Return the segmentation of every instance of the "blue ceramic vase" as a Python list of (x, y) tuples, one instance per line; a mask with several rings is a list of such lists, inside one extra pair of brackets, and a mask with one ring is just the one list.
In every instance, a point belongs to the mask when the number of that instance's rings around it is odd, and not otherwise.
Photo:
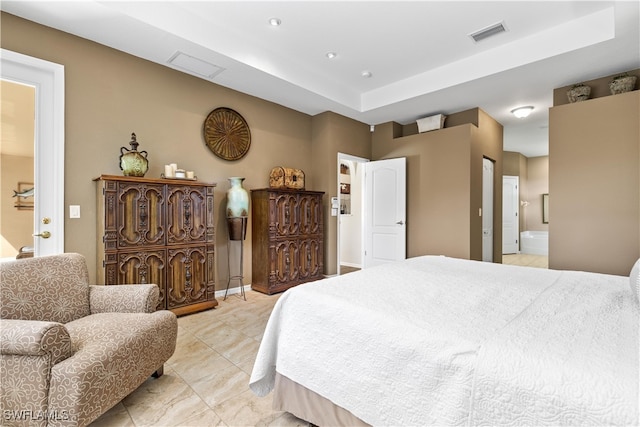
[(230, 183), (230, 188), (227, 192), (227, 197), (226, 214), (227, 218), (247, 217), (249, 210), (249, 199), (248, 192), (243, 188), (242, 184), (245, 178), (241, 177), (230, 177), (228, 179)]

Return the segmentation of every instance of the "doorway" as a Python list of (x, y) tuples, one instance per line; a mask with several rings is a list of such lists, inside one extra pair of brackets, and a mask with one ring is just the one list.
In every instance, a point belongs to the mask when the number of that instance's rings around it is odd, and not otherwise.
[(343, 274), (363, 268), (362, 250), (363, 246), (363, 206), (364, 196), (363, 192), (364, 166), (370, 160), (363, 158), (342, 153), (338, 153), (338, 186), (337, 190), (338, 205), (336, 209), (337, 221), (337, 243), (337, 275)]
[[(32, 88), (34, 96), (33, 145), (33, 178), (29, 184), (33, 184), (32, 191), (33, 227), (30, 231), (33, 236), (32, 245), (34, 257), (64, 252), (64, 66), (7, 50), (1, 48), (0, 68), (1, 72), (0, 77), (3, 81)], [(7, 203), (14, 205), (13, 194), (6, 195), (7, 186), (3, 182), (1, 203), (3, 211)], [(3, 97), (3, 121), (7, 106)], [(8, 223), (1, 224), (2, 228), (12, 226)], [(27, 197), (17, 196), (19, 200)], [(3, 123), (3, 140), (5, 127)], [(6, 240), (2, 237), (4, 246)]]
[(387, 159), (374, 161), (338, 152), (338, 181), (335, 214), (337, 218), (337, 275), (351, 271), (405, 258), (406, 254), (406, 158)]

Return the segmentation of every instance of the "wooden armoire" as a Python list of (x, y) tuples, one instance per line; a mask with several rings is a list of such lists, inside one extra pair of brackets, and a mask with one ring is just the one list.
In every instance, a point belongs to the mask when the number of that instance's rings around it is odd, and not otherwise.
[(322, 199), (324, 192), (267, 188), (251, 190), (252, 242), (252, 289), (269, 294), (280, 292), (299, 284), (323, 278), (323, 252), (324, 252)]
[(218, 303), (215, 297), (215, 269), (214, 184), (189, 180), (169, 179), (156, 179), (103, 175), (97, 178), (98, 226), (98, 248), (97, 253), (98, 283), (108, 285), (153, 283), (159, 286), (160, 296), (157, 308), (170, 310), (179, 315), (186, 314), (215, 307)]

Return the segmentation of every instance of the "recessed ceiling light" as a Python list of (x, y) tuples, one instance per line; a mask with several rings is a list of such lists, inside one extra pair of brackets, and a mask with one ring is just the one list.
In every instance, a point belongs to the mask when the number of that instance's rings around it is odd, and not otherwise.
[(372, 77), (372, 73), (370, 71), (366, 70), (364, 71), (362, 71), (361, 76), (365, 78), (369, 78)]
[(511, 109), (511, 113), (515, 115), (518, 118), (524, 118), (530, 115), (534, 108), (533, 106), (522, 106), (524, 107), (519, 107), (512, 110)]
[(327, 58), (332, 59), (336, 57), (338, 55), (334, 52), (327, 52), (326, 55)]
[(275, 26), (280, 26), (281, 24), (281, 20), (278, 18), (277, 18), (273, 17), (275, 18), (270, 18), (269, 21), (270, 25)]

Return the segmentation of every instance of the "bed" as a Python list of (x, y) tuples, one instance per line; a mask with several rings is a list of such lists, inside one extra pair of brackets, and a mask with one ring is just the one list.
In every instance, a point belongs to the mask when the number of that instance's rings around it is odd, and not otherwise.
[[(250, 380), (250, 388), (261, 397), (274, 390), (274, 409), (287, 411), (315, 425), (577, 425), (639, 425), (638, 411), (639, 307), (627, 277), (572, 271), (558, 271), (478, 262), (438, 256), (423, 256), (305, 284), (288, 290), (278, 299), (266, 327)], [(640, 283), (637, 277), (640, 260), (634, 267), (636, 292)]]

